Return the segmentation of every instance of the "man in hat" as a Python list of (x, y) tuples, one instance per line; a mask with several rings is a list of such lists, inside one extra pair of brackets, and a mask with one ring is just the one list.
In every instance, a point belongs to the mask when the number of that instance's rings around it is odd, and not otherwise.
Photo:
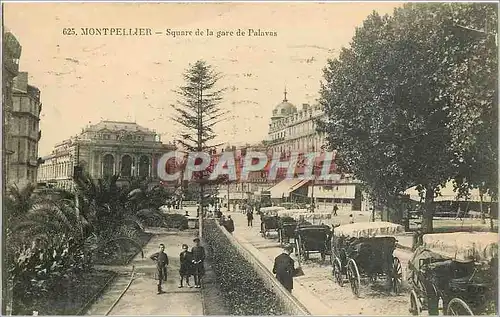
[(169, 263), (168, 257), (166, 253), (164, 252), (165, 248), (164, 244), (160, 244), (159, 247), (159, 252), (158, 252), (154, 254), (150, 257), (152, 260), (156, 262), (157, 269), (156, 276), (158, 280), (158, 286), (157, 284), (158, 291), (157, 295), (158, 294), (160, 294), (164, 293), (162, 289), (162, 282), (168, 281), (167, 280), (167, 266)]
[(295, 274), (294, 261), (290, 256), (293, 251), (293, 246), (288, 244), (284, 248), (284, 252), (276, 257), (274, 263), (273, 272), (276, 276), (277, 280), (284, 286), (284, 288), (291, 292), (293, 288), (293, 278)]
[(229, 217), (228, 215), (226, 222), (225, 220), (224, 226), (228, 232), (232, 234), (234, 232), (235, 228), (234, 222), (230, 215)]
[(195, 284), (195, 288), (201, 288), (201, 280), (205, 272), (204, 268), (205, 252), (204, 248), (200, 243), (200, 238), (196, 238), (192, 241), (196, 243), (195, 244), (191, 251), (193, 260), (192, 259), (193, 266), (194, 280)]

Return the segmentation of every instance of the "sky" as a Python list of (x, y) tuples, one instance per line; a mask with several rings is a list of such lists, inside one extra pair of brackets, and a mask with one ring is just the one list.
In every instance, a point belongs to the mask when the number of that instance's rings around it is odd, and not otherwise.
[[(342, 47), (348, 46), (357, 26), (374, 10), (381, 14), (391, 14), (398, 3), (361, 3), (204, 3), (8, 3), (4, 4), (4, 26), (16, 36), (22, 47), (20, 70), (29, 72), (29, 83), (40, 89), (43, 106), (40, 124), (42, 135), (39, 145), (39, 156), (49, 154), (56, 143), (80, 133), (85, 126), (106, 120), (135, 122), (159, 133), (163, 142), (173, 141), (179, 128), (171, 119), (174, 112), (171, 106), (179, 97), (172, 91), (183, 84), (183, 72), (193, 63), (202, 58), (224, 76), (217, 85), (227, 89), (220, 107), (229, 112), (225, 121), (216, 126), (217, 142), (238, 143), (255, 143), (267, 138), (267, 133), (273, 108), (283, 100), (283, 92), (286, 85), (288, 101), (300, 108), (303, 103), (315, 104), (327, 58), (335, 58)], [(96, 28), (152, 28), (153, 36), (105, 36), (63, 35), (63, 28), (74, 28), (78, 34), (83, 27)], [(250, 29), (277, 32), (277, 36), (198, 36), (172, 37), (165, 34), (167, 29), (177, 30), (232, 31)]]

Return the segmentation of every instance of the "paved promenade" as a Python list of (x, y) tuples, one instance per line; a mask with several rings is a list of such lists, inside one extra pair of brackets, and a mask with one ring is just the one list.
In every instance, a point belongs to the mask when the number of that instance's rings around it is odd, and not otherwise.
[[(362, 288), (361, 298), (355, 298), (348, 284), (341, 287), (333, 281), (330, 263), (321, 263), (318, 255), (313, 254), (310, 260), (302, 264), (305, 275), (294, 279), (294, 289), (292, 294), (314, 315), (408, 315), (409, 297), (405, 292), (398, 296), (366, 287)], [(260, 221), (257, 215), (252, 228), (247, 226), (246, 216), (241, 213), (224, 213), (234, 218), (236, 230), (232, 235), (271, 271), (274, 258), (282, 252), (277, 239), (265, 239), (259, 234), (260, 228)], [(401, 260), (405, 279), (407, 262), (411, 256), (410, 252), (397, 249), (394, 254)]]
[[(155, 234), (144, 249), (145, 258), (142, 260), (140, 252), (128, 266), (107, 268), (120, 272), (119, 276), (107, 290), (85, 314), (90, 315), (105, 315), (111, 306), (126, 287), (130, 279), (130, 273), (133, 264), (136, 269), (135, 279), (109, 315), (153, 315), (184, 316), (203, 315), (202, 295), (199, 289), (191, 288), (178, 288), (179, 278), (178, 272), (179, 268), (179, 255), (183, 242), (192, 247), (194, 232), (168, 232), (162, 229), (150, 229)], [(157, 282), (154, 278), (155, 264), (148, 257), (156, 252), (160, 243), (165, 244), (165, 251), (169, 257), (170, 264), (168, 268), (168, 279), (163, 289), (166, 293), (157, 296)]]

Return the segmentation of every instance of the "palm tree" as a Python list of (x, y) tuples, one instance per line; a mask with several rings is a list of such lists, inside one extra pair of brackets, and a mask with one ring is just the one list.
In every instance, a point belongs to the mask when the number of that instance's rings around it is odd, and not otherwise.
[(6, 216), (5, 219), (6, 222), (5, 225), (7, 237), (11, 233), (12, 225), (20, 217), (28, 212), (31, 208), (35, 202), (35, 192), (36, 186), (30, 183), (30, 184), (20, 188), (16, 185), (10, 186), (7, 190), (7, 194), (5, 198), (4, 212)]

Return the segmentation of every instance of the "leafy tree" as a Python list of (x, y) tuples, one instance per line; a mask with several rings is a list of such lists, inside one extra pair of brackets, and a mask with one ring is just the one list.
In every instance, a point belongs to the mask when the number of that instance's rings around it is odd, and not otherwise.
[[(319, 131), (326, 133), (330, 148), (338, 150), (339, 160), (337, 164), (344, 170), (352, 171), (357, 178), (363, 181), (380, 202), (389, 202), (409, 187), (416, 186), (425, 197), (424, 230), (432, 232), (432, 203), (441, 186), (451, 179), (456, 179), (459, 184), (465, 179), (468, 186), (476, 186), (484, 180), (479, 176), (469, 177), (471, 169), (480, 169), (487, 161), (489, 166), (496, 165), (496, 156), (490, 148), (496, 139), (488, 134), (496, 125), (497, 116), (485, 118), (493, 112), (496, 83), (490, 73), (495, 73), (496, 62), (486, 41), (464, 35), (456, 25), (477, 26), (487, 16), (496, 23), (495, 9), (487, 4), (417, 4), (411, 3), (395, 9), (393, 17), (377, 15), (376, 11), (365, 20), (363, 26), (357, 29), (349, 48), (344, 48), (337, 59), (329, 60), (324, 72), (320, 102), (325, 107), (326, 119), (319, 124)], [(463, 139), (463, 130), (474, 131), (474, 136)], [(497, 184), (493, 181), (484, 184), (493, 190)], [(479, 60), (487, 55), (492, 59), (486, 64)], [(488, 142), (478, 153), (479, 141)], [(471, 72), (470, 65), (477, 65), (478, 69)]]
[[(189, 67), (183, 75), (186, 84), (175, 91), (179, 97), (177, 104), (172, 106), (175, 111), (174, 121), (180, 125), (180, 137), (177, 141), (186, 151), (210, 152), (212, 148), (219, 145), (210, 144), (216, 137), (214, 130), (215, 125), (223, 120), (226, 113), (218, 106), (222, 101), (222, 97), (225, 90), (217, 88), (217, 84), (222, 75), (215, 71), (212, 66), (208, 65), (205, 61), (200, 60)], [(200, 205), (203, 205), (204, 189), (204, 183), (200, 182), (199, 190), (200, 192), (199, 197)], [(200, 178), (207, 178), (207, 175), (200, 175)]]

